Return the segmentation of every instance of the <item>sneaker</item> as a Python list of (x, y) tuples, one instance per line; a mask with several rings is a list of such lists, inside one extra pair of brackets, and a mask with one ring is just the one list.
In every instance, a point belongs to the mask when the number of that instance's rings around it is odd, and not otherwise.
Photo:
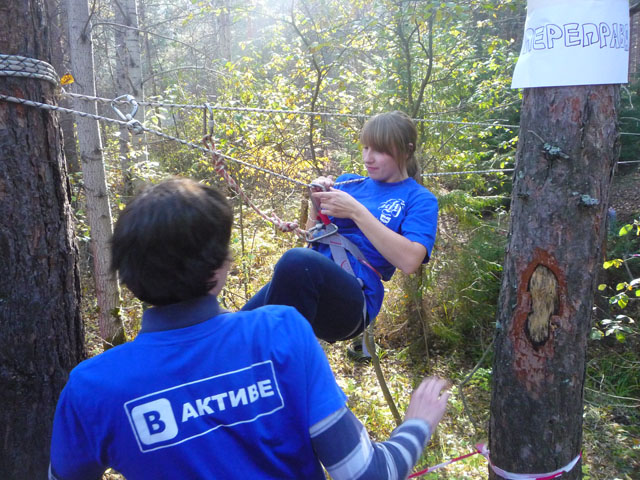
[(370, 363), (372, 359), (370, 355), (363, 352), (362, 343), (362, 337), (356, 339), (352, 342), (351, 346), (347, 348), (347, 357), (353, 361), (357, 363)]

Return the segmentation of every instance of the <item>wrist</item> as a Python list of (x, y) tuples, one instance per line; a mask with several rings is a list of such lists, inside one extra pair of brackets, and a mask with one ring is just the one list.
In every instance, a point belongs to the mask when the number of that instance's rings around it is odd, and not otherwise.
[(352, 221), (359, 225), (359, 224), (365, 220), (367, 216), (372, 216), (365, 206), (358, 202), (354, 209), (352, 214), (350, 217)]

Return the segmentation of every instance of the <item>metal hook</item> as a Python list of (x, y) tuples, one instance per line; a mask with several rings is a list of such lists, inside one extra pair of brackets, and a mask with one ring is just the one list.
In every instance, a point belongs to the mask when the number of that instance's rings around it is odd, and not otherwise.
[[(134, 117), (138, 109), (138, 103), (132, 95), (126, 94), (116, 98), (111, 101), (111, 107), (120, 118), (127, 123), (127, 128), (137, 135), (144, 131), (142, 124), (137, 120)], [(116, 105), (117, 102), (121, 102), (123, 101), (127, 102), (131, 107), (131, 112), (124, 114)]]

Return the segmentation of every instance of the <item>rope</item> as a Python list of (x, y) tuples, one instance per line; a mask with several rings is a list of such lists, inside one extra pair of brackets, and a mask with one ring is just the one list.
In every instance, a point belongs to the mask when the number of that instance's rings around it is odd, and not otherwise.
[(262, 212), (252, 201), (231, 175), (226, 170), (223, 156), (217, 153), (211, 135), (206, 135), (202, 141), (208, 147), (207, 151), (211, 152), (211, 156), (215, 171), (224, 178), (228, 184), (244, 201), (250, 207), (261, 217), (275, 226), (279, 230), (283, 232), (293, 232), (304, 239), (306, 231), (300, 229), (297, 222), (292, 222), (284, 221), (278, 217), (275, 213), (268, 215)]
[[(178, 104), (174, 103), (139, 101), (138, 104), (144, 106), (172, 108), (181, 109), (199, 109), (208, 108), (212, 110), (225, 111), (234, 111), (252, 113), (274, 113), (312, 116), (353, 118), (363, 120), (371, 117), (371, 114), (354, 114), (335, 112), (319, 112), (299, 110), (275, 109), (243, 107), (215, 106), (208, 104)], [(449, 124), (464, 126), (475, 126), (492, 127), (511, 128), (516, 129), (521, 127), (519, 125), (490, 122), (475, 122), (445, 119), (412, 118), (413, 122), (422, 123)], [(61, 91), (63, 95), (71, 96), (85, 100), (96, 101), (107, 103), (113, 102), (113, 99), (101, 97), (83, 95), (64, 91)], [(626, 132), (620, 132), (620, 135), (640, 136), (640, 133)], [(123, 104), (127, 101), (121, 101)]]
[(515, 169), (488, 169), (486, 170), (477, 170), (463, 171), (443, 172), (427, 173), (420, 175), (423, 177), (436, 177), (452, 175), (477, 174), (492, 173), (513, 172)]
[(12, 55), (0, 54), (0, 76), (29, 78), (33, 78), (47, 81), (51, 83), (55, 86), (58, 86), (59, 80), (54, 68), (48, 63), (37, 59), (16, 55)]
[(414, 478), (422, 476), (461, 460), (478, 454), (482, 455), (488, 462), (493, 471), (499, 476), (506, 480), (551, 480), (559, 477), (563, 474), (571, 471), (582, 457), (582, 453), (579, 454), (565, 466), (552, 472), (542, 473), (511, 473), (496, 466), (491, 462), (488, 448), (483, 444), (477, 444), (474, 452), (459, 456), (434, 466), (412, 474), (407, 478)]
[[(363, 120), (371, 117), (371, 115), (362, 113), (358, 114), (334, 112), (325, 112), (298, 110), (276, 109), (245, 107), (239, 107), (221, 106), (206, 104), (178, 104), (174, 103), (139, 101), (138, 104), (143, 106), (173, 108), (192, 109), (199, 109), (208, 108), (212, 110), (225, 111), (233, 111), (249, 113), (286, 114), (327, 117), (332, 117), (353, 118)], [(444, 119), (436, 119), (416, 118), (411, 120), (416, 122), (429, 123), (452, 124), (467, 126), (481, 126), (492, 127), (519, 128), (519, 125), (514, 125), (491, 122), (474, 122)], [(83, 95), (69, 92), (62, 92), (66, 95), (87, 100), (99, 101), (106, 103), (110, 103), (114, 101), (108, 98)]]
[[(206, 104), (181, 104), (158, 102), (151, 102), (139, 101), (138, 105), (157, 107), (173, 108), (196, 109), (208, 108), (213, 110), (261, 113), (275, 113), (329, 117), (341, 117), (361, 119), (371, 118), (370, 114), (351, 114), (335, 112), (317, 112), (298, 110), (272, 109), (241, 107), (213, 106)], [(451, 124), (465, 126), (477, 126), (511, 128), (519, 128), (519, 125), (507, 124), (491, 122), (474, 122), (444, 119), (436, 119), (414, 118), (414, 122), (428, 123)], [(99, 102), (110, 103), (114, 100), (102, 97), (89, 96), (63, 91), (62, 94), (86, 100), (101, 101)], [(619, 135), (640, 136), (640, 133), (626, 132), (620, 132)]]
[[(111, 118), (52, 105), (0, 94), (0, 99), (10, 102), (48, 110), (74, 114), (85, 117), (126, 126), (136, 132), (147, 132), (168, 140), (174, 141), (193, 149), (208, 153), (214, 153), (218, 156), (244, 166), (276, 177), (309, 189), (310, 184), (304, 182), (285, 175), (226, 155), (218, 151), (214, 152), (194, 143), (166, 134), (160, 131), (144, 127), (138, 120), (121, 121)], [(420, 176), (424, 177), (436, 177), (473, 174), (502, 173), (513, 172), (515, 169), (488, 169), (484, 170), (475, 170), (425, 173)], [(66, 93), (67, 95), (85, 100), (95, 100), (108, 102), (112, 104), (124, 104), (131, 103), (132, 97), (127, 95), (119, 97), (115, 100), (72, 93)], [(208, 104), (192, 106), (195, 108), (204, 109), (209, 112), (217, 108)], [(363, 177), (334, 183), (340, 185), (362, 181)], [(139, 105), (168, 105), (155, 102), (135, 102)], [(617, 162), (621, 164), (637, 163), (638, 161)], [(264, 109), (244, 109), (246, 110), (277, 111)], [(0, 58), (9, 56), (0, 54)], [(296, 112), (283, 110), (280, 112)], [(0, 70), (0, 75), (4, 74)]]
[[(311, 186), (304, 182), (256, 165), (251, 164), (224, 154), (218, 151), (213, 151), (192, 142), (169, 135), (157, 130), (147, 128), (135, 120), (133, 123), (140, 126), (141, 131), (147, 132), (168, 140), (174, 141), (193, 149), (209, 154), (214, 153), (218, 156), (234, 162), (241, 165), (276, 177), (306, 188)], [(122, 121), (99, 115), (83, 112), (48, 104), (33, 101), (6, 95), (0, 93), (0, 100), (4, 100), (13, 103), (40, 108), (45, 110), (76, 114), (82, 117), (95, 119), (131, 128), (133, 126), (132, 122)]]
[(481, 453), (477, 448), (476, 451), (463, 455), (453, 458), (449, 460), (428, 468), (412, 474), (406, 478), (416, 478), (427, 474), (456, 462), (475, 455)]

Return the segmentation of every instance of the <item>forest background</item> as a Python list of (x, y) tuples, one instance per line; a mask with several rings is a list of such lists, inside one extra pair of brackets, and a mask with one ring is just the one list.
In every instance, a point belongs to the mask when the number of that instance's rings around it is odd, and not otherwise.
[[(524, 0), (410, 1), (172, 0), (98, 0), (90, 2), (97, 96), (109, 99), (128, 94), (152, 104), (140, 107), (136, 116), (146, 126), (197, 144), (204, 133), (211, 133), (223, 154), (246, 163), (228, 161), (226, 168), (261, 210), (305, 224), (308, 194), (300, 185), (320, 174), (364, 173), (357, 137), (367, 117), (382, 111), (403, 110), (419, 122), (418, 156), (424, 184), (438, 196), (440, 207), (438, 237), (431, 262), (413, 277), (398, 272), (389, 284), (383, 312), (376, 322), (375, 337), (392, 397), (403, 411), (412, 387), (425, 375), (440, 374), (455, 383), (449, 414), (419, 465), (424, 467), (473, 450), (474, 443), (487, 439), (491, 377), (491, 350), (509, 212), (509, 202), (518, 131), (521, 91), (509, 89), (520, 46), (526, 12)], [(640, 366), (637, 293), (640, 274), (638, 164), (620, 164), (614, 181), (607, 247), (596, 300), (585, 387), (583, 479), (636, 479), (640, 471)], [(114, 218), (140, 188), (172, 175), (188, 176), (221, 187), (234, 202), (236, 225), (232, 240), (235, 265), (221, 299), (226, 308), (236, 310), (269, 279), (272, 267), (284, 250), (301, 244), (294, 234), (279, 232), (248, 208), (216, 172), (210, 158), (184, 144), (148, 134), (143, 136), (100, 122), (104, 163)], [(385, 439), (395, 425), (371, 366), (352, 363), (345, 355), (345, 344), (323, 345), (350, 405), (376, 439)], [(98, 315), (83, 176), (73, 135), (66, 133), (65, 152), (71, 176), (82, 273), (84, 316), (89, 356), (105, 348), (98, 327)], [(477, 455), (424, 478), (486, 478), (486, 461)], [(620, 131), (631, 134), (640, 132), (636, 109), (638, 86), (634, 82), (622, 89)], [(129, 340), (138, 332), (142, 306), (123, 288), (119, 317)], [(121, 60), (131, 31), (139, 46), (141, 89)], [(64, 46), (65, 4), (61, 2), (51, 21), (61, 27), (58, 72), (75, 74)], [(622, 135), (621, 161), (636, 161), (639, 143), (634, 135)], [(118, 119), (108, 100), (98, 103), (99, 114)], [(449, 172), (488, 171), (480, 174), (445, 175)], [(281, 175), (277, 176), (247, 166), (255, 165)], [(69, 84), (64, 89), (73, 93), (78, 84)], [(130, 4), (138, 9), (133, 23)], [(115, 104), (124, 113), (128, 105)]]

